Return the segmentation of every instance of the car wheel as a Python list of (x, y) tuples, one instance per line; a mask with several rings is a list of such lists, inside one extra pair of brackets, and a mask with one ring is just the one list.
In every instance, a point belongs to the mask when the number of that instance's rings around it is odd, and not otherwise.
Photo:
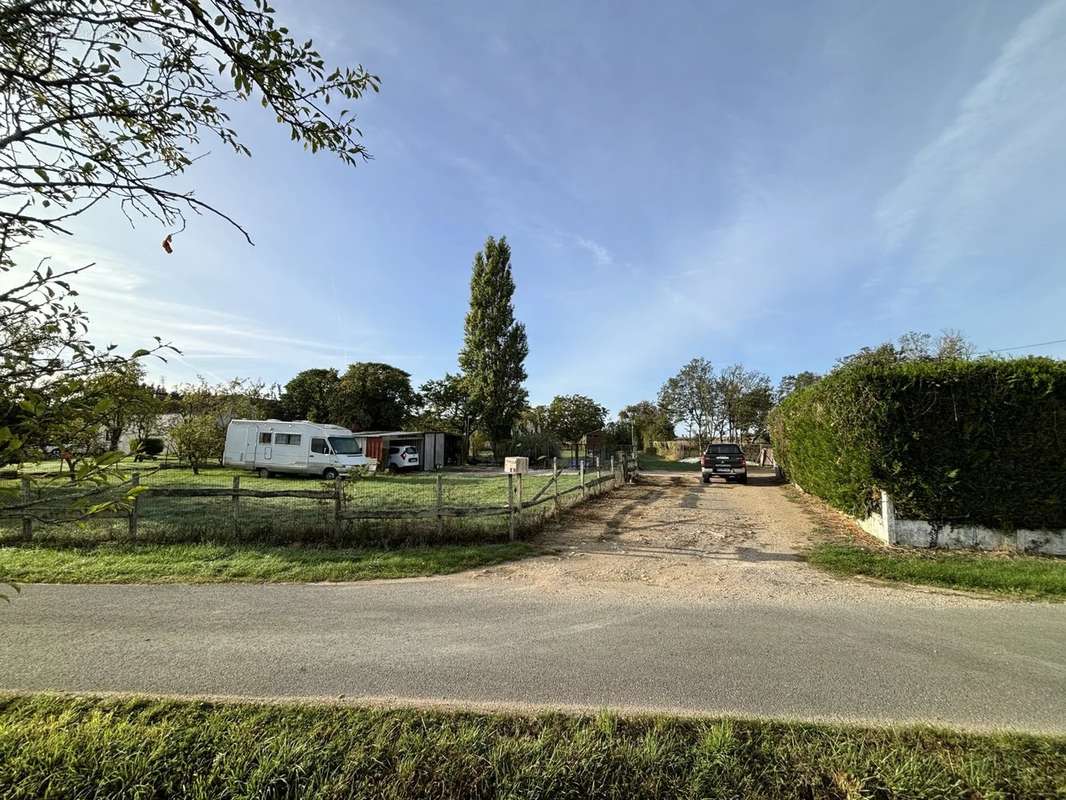
[(705, 485), (706, 484), (710, 483), (710, 476), (706, 475), (702, 476), (702, 481)]
[(335, 480), (338, 474), (334, 468), (326, 468), (323, 472), (323, 478), (327, 480)]
[(395, 475), (399, 473), (399, 468), (394, 464), (389, 463), (388, 467), (388, 471), (391, 475)]
[(257, 473), (260, 478), (267, 478), (271, 477), (271, 473), (267, 469), (263, 468), (257, 469)]
[(738, 482), (746, 485), (748, 482), (748, 476), (745, 474), (737, 478)]

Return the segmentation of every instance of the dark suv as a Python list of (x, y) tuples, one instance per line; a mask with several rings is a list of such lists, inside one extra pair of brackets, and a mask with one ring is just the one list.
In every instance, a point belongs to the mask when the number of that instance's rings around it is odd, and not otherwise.
[(734, 478), (741, 483), (747, 483), (747, 474), (746, 461), (743, 451), (738, 444), (709, 444), (701, 459), (701, 471), (703, 483), (709, 483), (711, 478), (716, 475), (727, 480)]

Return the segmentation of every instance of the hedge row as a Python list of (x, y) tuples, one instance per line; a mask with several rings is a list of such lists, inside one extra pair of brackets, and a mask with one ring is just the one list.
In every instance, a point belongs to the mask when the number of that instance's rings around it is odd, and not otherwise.
[(892, 495), (899, 517), (940, 522), (970, 522), (1007, 530), (1022, 528), (1066, 528), (1066, 362), (1036, 357), (1012, 360), (936, 361), (902, 363), (886, 366), (858, 365), (839, 369), (817, 383), (786, 398), (773, 413), (770, 426), (776, 457), (791, 480), (849, 514), (864, 516), (878, 507), (880, 489)]

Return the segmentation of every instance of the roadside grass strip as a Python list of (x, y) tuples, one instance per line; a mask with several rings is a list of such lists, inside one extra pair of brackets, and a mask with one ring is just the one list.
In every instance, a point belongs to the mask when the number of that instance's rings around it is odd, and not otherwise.
[(823, 543), (814, 546), (808, 553), (809, 563), (839, 576), (861, 575), (884, 580), (1006, 595), (1023, 599), (1066, 600), (1066, 559), (1061, 558), (999, 554), (981, 554), (916, 551), (882, 551), (843, 544)]
[(8, 800), (51, 798), (283, 798), (429, 798), (475, 800), (482, 798), (904, 798), (1060, 798), (1066, 783), (1066, 738), (952, 732), (927, 728), (877, 728), (739, 720), (699, 720), (662, 717), (492, 715), (433, 710), (239, 704), (38, 695), (0, 698), (0, 795)]
[(447, 574), (495, 564), (536, 554), (538, 548), (523, 542), (468, 545), (442, 545), (388, 549), (196, 545), (141, 545), (112, 543), (89, 547), (0, 547), (0, 580), (22, 583), (167, 583), (351, 581)]

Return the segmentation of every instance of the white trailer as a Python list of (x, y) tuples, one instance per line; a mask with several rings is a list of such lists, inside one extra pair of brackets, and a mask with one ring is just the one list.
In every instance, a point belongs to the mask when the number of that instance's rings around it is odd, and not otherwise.
[(258, 420), (245, 420), (235, 419), (228, 424), (223, 459), (223, 464), (257, 471), (261, 476), (266, 477), (273, 473), (288, 473), (320, 476), (330, 479), (369, 463), (358, 441), (349, 430), (340, 426), (302, 421)]

